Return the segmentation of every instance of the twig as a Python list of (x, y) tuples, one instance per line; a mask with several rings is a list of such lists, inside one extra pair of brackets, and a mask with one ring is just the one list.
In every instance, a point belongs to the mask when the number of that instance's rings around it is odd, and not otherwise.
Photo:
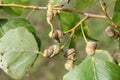
[(71, 29), (63, 33), (66, 33), (64, 34), (75, 31), (79, 26), (80, 28), (81, 23), (82, 23), (88, 19), (89, 17), (90, 16), (86, 16), (81, 20)]
[(28, 6), (16, 4), (12, 3), (13, 4), (0, 4), (0, 6), (7, 7), (15, 7), (27, 9), (32, 9), (39, 10), (43, 10), (47, 9), (47, 7), (43, 7), (35, 6)]
[(110, 21), (112, 21), (111, 17), (108, 15), (107, 10), (107, 6), (105, 2), (103, 1), (105, 0), (99, 0), (100, 4), (105, 15)]
[[(42, 10), (47, 10), (47, 7), (33, 6), (32, 5), (30, 6), (21, 5), (12, 3), (13, 4), (0, 4), (0, 6), (9, 7), (15, 7), (27, 9)], [(102, 15), (98, 15), (87, 13), (80, 12), (77, 14), (80, 14), (86, 16), (86, 15), (90, 17), (91, 18), (98, 18), (107, 19), (107, 17)], [(57, 10), (70, 12), (76, 12), (74, 10), (62, 7), (55, 7), (52, 9)]]
[(93, 14), (80, 12), (78, 13), (85, 16), (88, 16), (90, 18), (99, 18), (104, 19), (108, 19), (106, 16)]
[[(16, 7), (21, 8), (28, 9), (41, 10), (46, 10), (48, 8), (46, 7), (34, 6), (30, 5), (32, 6), (28, 6), (16, 4), (12, 3), (13, 4), (0, 4), (0, 6), (7, 7)], [(56, 8), (58, 7), (52, 9), (57, 10), (62, 10), (62, 8), (58, 8), (60, 7)]]
[[(7, 7), (16, 7), (21, 8), (28, 9), (41, 10), (47, 10), (47, 7), (34, 6), (32, 5), (29, 6), (17, 4), (11, 3), (13, 4), (0, 4), (0, 6)], [(58, 7), (54, 7), (53, 10), (63, 10), (64, 8)], [(67, 9), (65, 9), (65, 10), (66, 10)]]
[(108, 15), (107, 10), (107, 6), (104, 0), (99, 0), (101, 6), (105, 15), (109, 20), (110, 22), (111, 20), (111, 24), (115, 26), (111, 26), (116, 28), (119, 27), (116, 23), (113, 22), (111, 17)]
[[(103, 15), (98, 15), (89, 13), (79, 12), (77, 13), (85, 16), (88, 16), (90, 18), (99, 18), (103, 19), (107, 19), (109, 18)], [(62, 8), (62, 11), (72, 12), (76, 12), (74, 10), (66, 8)]]

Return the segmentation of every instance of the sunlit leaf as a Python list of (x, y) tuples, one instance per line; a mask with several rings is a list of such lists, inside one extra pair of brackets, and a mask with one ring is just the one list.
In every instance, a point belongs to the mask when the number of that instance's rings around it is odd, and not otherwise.
[(37, 53), (39, 49), (38, 48), (37, 43), (33, 34), (29, 32), (26, 28), (22, 27), (21, 27), (14, 29), (7, 32), (0, 40), (0, 68), (11, 77), (18, 80), (19, 79), (23, 78), (26, 74), (28, 71), (28, 70), (32, 64), (34, 64), (36, 58), (38, 54)]
[(33, 33), (35, 37), (37, 42), (38, 42), (39, 50), (40, 48), (41, 43), (40, 40), (36, 34), (36, 32), (34, 28), (26, 19), (22, 18), (11, 18), (9, 19), (0, 19), (0, 34), (1, 32), (0, 36), (1, 34), (0, 38), (1, 37), (7, 32), (10, 30), (20, 27), (22, 27), (26, 28), (29, 32)]
[(96, 58), (93, 60), (94, 59), (89, 59), (84, 61), (73, 69), (74, 70), (69, 71), (64, 77), (63, 80), (120, 80), (120, 75), (119, 77), (120, 71), (120, 66), (117, 65), (107, 61), (100, 60)]
[[(105, 61), (109, 61), (114, 63), (114, 61), (111, 55), (108, 51), (104, 50), (96, 50), (94, 57), (101, 60)], [(85, 58), (88, 59), (92, 57), (88, 56)]]

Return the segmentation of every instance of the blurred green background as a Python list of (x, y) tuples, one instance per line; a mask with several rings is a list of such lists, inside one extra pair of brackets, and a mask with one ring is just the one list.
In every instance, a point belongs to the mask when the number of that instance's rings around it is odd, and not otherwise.
[[(55, 57), (50, 59), (46, 59), (41, 56), (39, 56), (39, 57), (35, 63), (33, 67), (30, 71), (30, 73), (26, 76), (25, 76), (23, 80), (62, 80), (63, 77), (67, 72), (64, 67), (65, 59), (63, 56), (64, 55), (59, 55)], [(98, 19), (92, 18), (88, 20), (87, 19), (86, 23), (88, 26), (90, 30), (91, 34), (95, 39), (99, 40), (98, 45), (99, 43), (98, 49), (102, 49), (107, 50), (111, 53), (112, 53), (117, 50), (118, 46), (117, 40), (114, 40), (106, 36), (104, 31), (105, 29), (110, 23), (109, 21), (102, 19)], [(50, 28), (46, 21), (46, 12), (45, 10), (42, 10), (38, 11), (34, 11), (28, 18), (28, 19), (35, 28), (37, 32), (37, 34), (40, 38), (42, 43), (41, 47), (41, 51), (42, 51), (47, 48), (51, 45), (54, 44), (54, 40), (53, 42), (48, 36), (49, 30), (50, 32)], [(84, 60), (85, 55), (86, 55), (84, 50), (85, 46), (85, 43), (82, 37), (79, 37), (77, 41), (77, 53), (76, 57), (77, 57), (76, 65), (80, 63), (83, 58)], [(95, 5), (88, 8), (83, 11), (84, 12), (92, 13), (95, 14), (99, 14), (103, 15), (102, 11), (101, 11), (99, 3), (97, 2)], [(31, 0), (31, 5), (33, 5), (46, 6), (48, 1), (49, 0)], [(1, 70), (0, 71), (0, 80), (13, 80), (8, 76)], [(8, 14), (2, 11), (2, 8), (0, 11), (0, 18), (12, 18), (17, 16), (11, 16)], [(60, 25), (59, 21), (57, 17), (55, 17), (53, 23), (53, 24), (56, 29), (60, 29)], [(109, 6), (108, 11), (108, 12), (111, 17), (113, 13), (113, 9), (114, 3), (113, 3)], [(33, 10), (27, 10), (25, 14), (19, 17), (25, 17)], [(74, 6), (75, 2), (75, 0), (71, 0), (70, 5), (67, 5), (67, 7), (72, 6)], [(110, 4), (110, 2), (113, 0), (106, 0), (107, 3)], [(83, 17), (82, 15), (79, 16)], [(61, 52), (60, 54), (62, 54)]]

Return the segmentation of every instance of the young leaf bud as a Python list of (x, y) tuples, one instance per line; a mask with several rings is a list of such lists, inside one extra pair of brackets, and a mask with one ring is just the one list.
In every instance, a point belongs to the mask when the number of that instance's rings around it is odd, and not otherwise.
[(53, 54), (49, 57), (52, 57), (59, 53), (60, 51), (61, 50), (59, 45), (54, 45), (50, 46), (49, 50), (50, 48), (54, 49), (53, 52)]
[(115, 62), (119, 64), (120, 66), (120, 53), (115, 53), (113, 54), (112, 55), (112, 56)]
[(114, 36), (114, 32), (112, 31), (110, 26), (108, 26), (105, 30), (105, 32), (107, 36), (112, 37)]
[(118, 31), (113, 28), (114, 27), (108, 26), (105, 30), (106, 35), (112, 38), (116, 39), (120, 36)]
[(58, 37), (60, 40), (63, 36), (63, 32), (59, 30), (56, 30), (56, 32), (58, 33)]
[(59, 53), (60, 51), (60, 46), (58, 45), (53, 45), (49, 47), (49, 49), (44, 50), (44, 52), (43, 56), (46, 57), (52, 57)]
[(52, 38), (58, 41), (59, 43), (60, 41), (60, 40), (63, 36), (63, 35), (62, 31), (58, 30), (55, 30), (52, 35)]
[(65, 69), (69, 71), (73, 69), (74, 65), (74, 62), (71, 60), (67, 60), (67, 62), (65, 64)]
[(44, 49), (44, 53), (43, 56), (48, 58), (49, 57), (52, 55), (53, 51), (54, 50), (50, 50), (46, 49), (45, 51)]
[(64, 57), (66, 57), (66, 58), (71, 55), (74, 55), (75, 53), (75, 49), (73, 48), (69, 49), (68, 50), (64, 52)]
[(89, 56), (93, 56), (95, 53), (95, 51), (97, 47), (97, 43), (92, 41), (88, 41), (90, 42), (87, 42), (86, 47), (86, 52)]
[(56, 40), (59, 39), (58, 36), (58, 32), (55, 30), (52, 35), (52, 38)]

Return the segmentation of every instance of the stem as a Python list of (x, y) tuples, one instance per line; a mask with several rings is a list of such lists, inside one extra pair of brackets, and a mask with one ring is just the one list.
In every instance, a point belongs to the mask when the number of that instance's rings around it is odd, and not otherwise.
[(86, 16), (80, 21), (71, 29), (63, 33), (66, 33), (64, 34), (75, 31), (78, 27), (80, 27), (81, 24), (89, 18), (88, 14), (87, 16)]
[(118, 27), (120, 26), (118, 26), (113, 22), (111, 17), (108, 15), (107, 10), (107, 6), (105, 2), (103, 1), (105, 0), (99, 0), (101, 6), (105, 15), (109, 20), (109, 22), (110, 20), (112, 24), (116, 26), (112, 26), (116, 28)]
[[(41, 10), (47, 10), (47, 7), (34, 6), (32, 5), (29, 6), (17, 4), (11, 3), (13, 4), (0, 4), (0, 6), (7, 7), (16, 7), (21, 8), (28, 9)], [(54, 10), (64, 10), (60, 7), (56, 7), (54, 8), (52, 9)]]
[(16, 7), (20, 8), (29, 9), (42, 10), (46, 10), (48, 8), (46, 7), (33, 6), (28, 6), (16, 4), (12, 3), (13, 4), (0, 4), (0, 6), (7, 7)]
[(83, 27), (81, 22), (81, 29), (83, 37), (86, 43), (87, 43), (87, 39), (84, 32)]
[(43, 56), (43, 53), (41, 52), (39, 52), (37, 53)]
[(108, 19), (106, 16), (93, 14), (80, 12), (78, 13), (85, 16), (88, 16), (90, 18), (99, 18), (104, 19)]
[(104, 13), (108, 19), (112, 22), (112, 18), (109, 16), (107, 12)]
[(105, 0), (99, 0), (100, 4), (105, 15), (110, 21), (112, 21), (111, 16), (110, 18), (107, 12), (107, 7), (105, 2), (103, 1)]
[(51, 28), (52, 34), (54, 32), (54, 28), (51, 22), (49, 21), (47, 21)]
[[(32, 5), (29, 6), (17, 4), (11, 3), (13, 4), (0, 4), (0, 6), (7, 7), (15, 7), (27, 9), (41, 10), (47, 10), (49, 8), (47, 7), (34, 6)], [(109, 16), (106, 12), (105, 15), (106, 16), (93, 14), (80, 12), (77, 14), (85, 15), (83, 16), (88, 16), (90, 18), (95, 18), (108, 19), (115, 25), (117, 25), (111, 21), (111, 17), (109, 17)], [(61, 7), (54, 7), (53, 10), (57, 10), (69, 12), (77, 12), (72, 9)], [(68, 30), (67, 34), (69, 32)], [(84, 21), (83, 20), (83, 22), (84, 22)], [(71, 31), (70, 30), (70, 32), (71, 32)]]

